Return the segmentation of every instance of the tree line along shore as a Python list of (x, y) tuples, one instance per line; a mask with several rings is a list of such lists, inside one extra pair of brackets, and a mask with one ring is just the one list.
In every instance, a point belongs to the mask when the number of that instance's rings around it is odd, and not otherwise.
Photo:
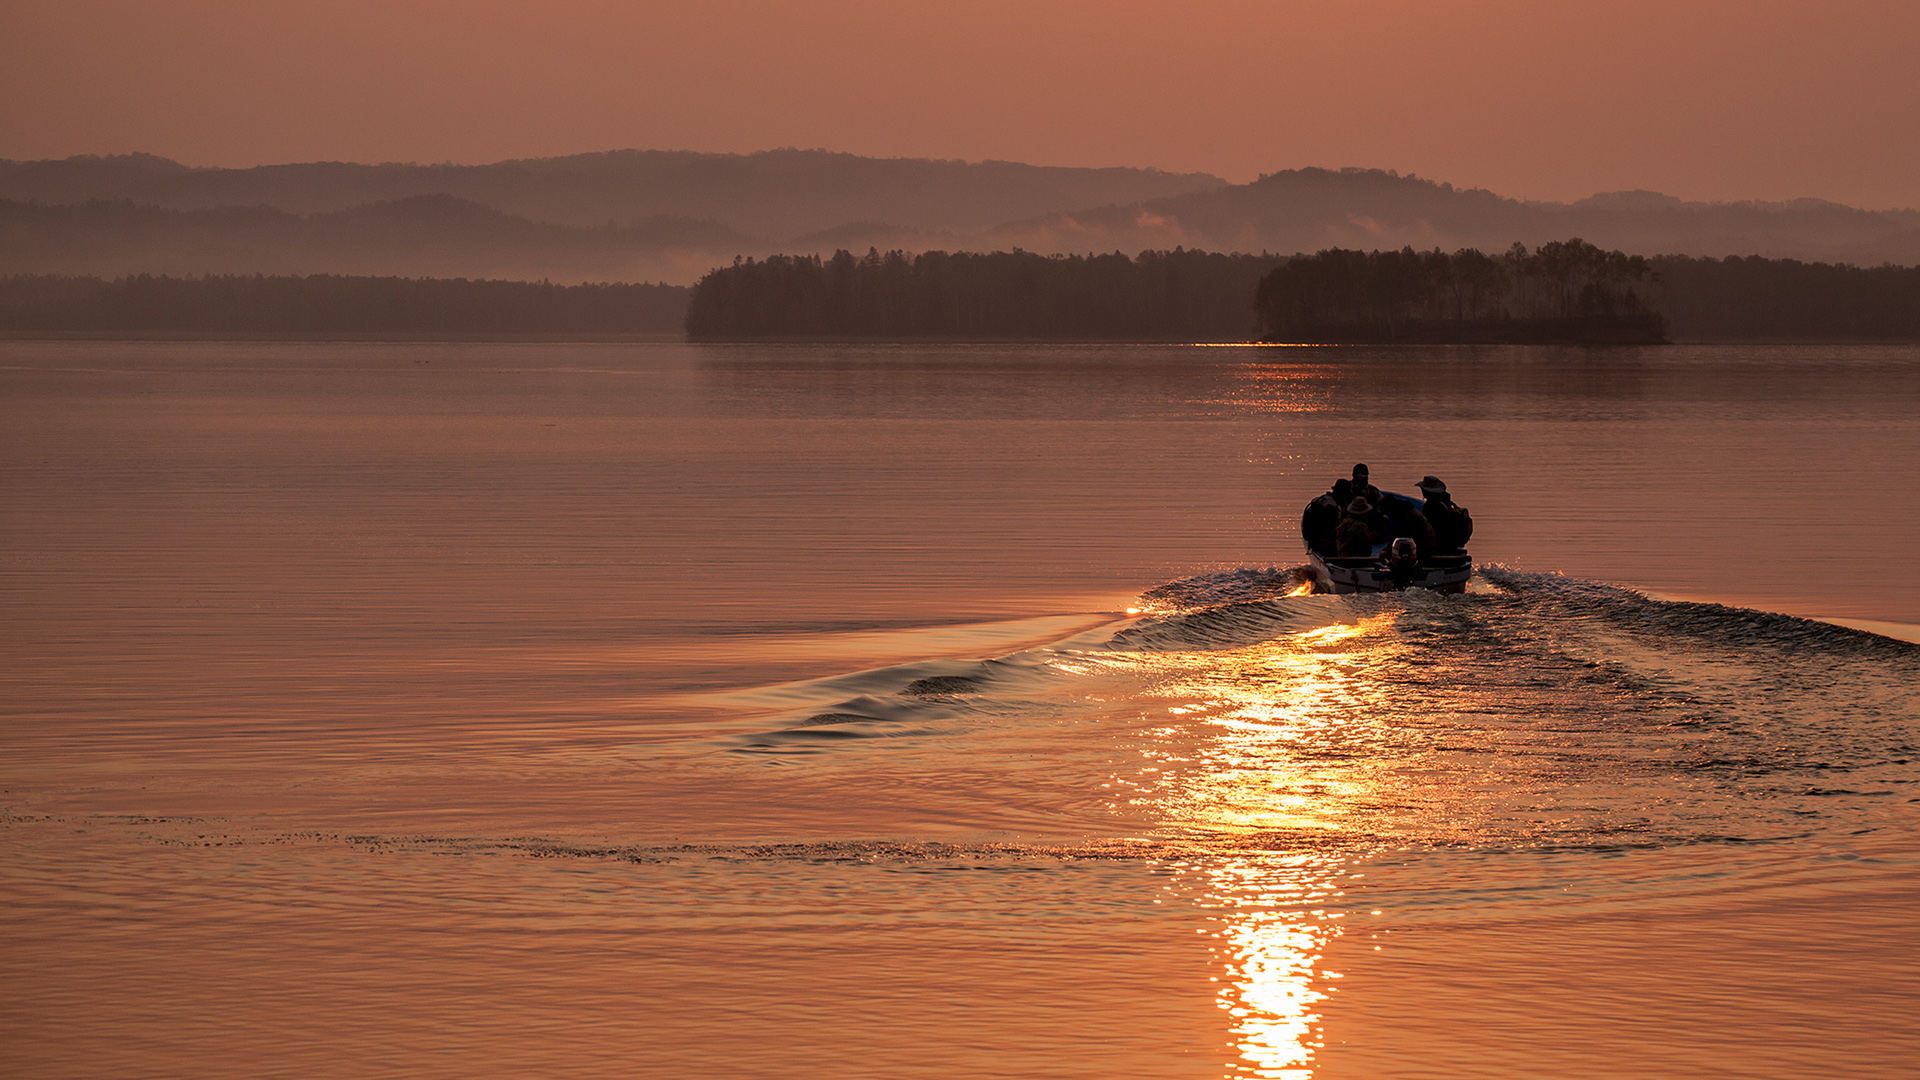
[(41, 275), (0, 278), (0, 330), (15, 332), (237, 334), (400, 334), (428, 336), (450, 334), (559, 335), (578, 334), (672, 334), (682, 331), (690, 289), (684, 286), (610, 283), (573, 285), (517, 281), (325, 275), (298, 276), (212, 275), (203, 277), (133, 276), (111, 279)]
[(1629, 256), (1572, 240), (1498, 253), (1330, 250), (1292, 257), (1183, 250), (1063, 257), (1022, 252), (774, 256), (714, 269), (693, 286), (345, 276), (66, 277), (45, 275), (0, 277), (0, 331), (12, 333), (194, 334), (625, 335), (685, 334), (690, 340), (1064, 340), (1383, 342), (1642, 342), (1663, 340), (1920, 340), (1920, 267), (1867, 267), (1751, 257)]
[(1286, 257), (1182, 251), (1063, 257), (1020, 252), (903, 255), (899, 252), (743, 259), (708, 273), (694, 288), (685, 327), (691, 340), (816, 339), (1037, 339), (1307, 342), (1627, 342), (1808, 339), (1920, 341), (1920, 267), (1867, 267), (1754, 258), (1633, 257), (1573, 239), (1530, 250), (1516, 243), (1503, 253), (1341, 250)]

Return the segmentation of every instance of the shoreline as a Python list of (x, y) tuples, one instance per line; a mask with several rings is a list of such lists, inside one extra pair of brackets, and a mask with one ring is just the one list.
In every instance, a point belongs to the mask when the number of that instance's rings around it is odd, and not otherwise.
[(1920, 337), (1739, 337), (1676, 337), (1664, 342), (1480, 342), (1282, 341), (1278, 340), (1060, 336), (977, 337), (843, 336), (799, 336), (795, 335), (710, 338), (693, 338), (679, 332), (597, 332), (391, 331), (44, 330), (0, 329), (0, 342), (114, 341), (379, 343), (452, 342), (495, 343), (652, 343), (792, 345), (1133, 345), (1272, 348), (1457, 348), (1524, 347), (1639, 348), (1654, 345), (1689, 346), (1794, 346), (1815, 347), (1920, 345)]
[(365, 343), (465, 342), (486, 343), (512, 342), (599, 343), (684, 343), (685, 334), (665, 332), (551, 333), (518, 333), (475, 331), (413, 332), (383, 331), (279, 331), (111, 330), (25, 331), (0, 329), (0, 341), (153, 341)]

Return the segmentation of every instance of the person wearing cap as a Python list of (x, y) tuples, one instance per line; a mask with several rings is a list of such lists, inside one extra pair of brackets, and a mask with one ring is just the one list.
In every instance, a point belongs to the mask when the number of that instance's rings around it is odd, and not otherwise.
[(1355, 497), (1348, 505), (1336, 531), (1336, 549), (1340, 557), (1369, 557), (1373, 555), (1375, 546), (1390, 538), (1384, 516), (1366, 497)]
[(1423, 513), (1435, 536), (1438, 550), (1444, 553), (1458, 553), (1466, 546), (1473, 532), (1473, 522), (1467, 510), (1454, 503), (1443, 481), (1432, 475), (1427, 475), (1418, 484), (1424, 498)]
[(1381, 491), (1369, 482), (1369, 467), (1362, 462), (1353, 466), (1351, 484), (1353, 489), (1352, 496), (1356, 498), (1366, 498), (1375, 508), (1381, 504)]
[(1383, 560), (1394, 590), (1405, 590), (1419, 573), (1420, 553), (1416, 539), (1402, 536), (1394, 539), (1390, 545)]

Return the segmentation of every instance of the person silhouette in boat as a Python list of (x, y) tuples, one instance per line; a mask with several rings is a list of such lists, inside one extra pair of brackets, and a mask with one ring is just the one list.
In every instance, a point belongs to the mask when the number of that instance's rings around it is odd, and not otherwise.
[(1358, 558), (1372, 557), (1376, 546), (1391, 539), (1390, 523), (1378, 507), (1362, 496), (1356, 496), (1347, 506), (1338, 526), (1336, 536), (1336, 547), (1339, 557)]
[(1395, 495), (1385, 499), (1381, 507), (1389, 520), (1389, 535), (1396, 541), (1406, 539), (1412, 541), (1415, 562), (1424, 562), (1441, 550), (1436, 532), (1419, 507), (1410, 499)]
[(1432, 475), (1426, 475), (1418, 485), (1424, 499), (1423, 514), (1435, 537), (1437, 549), (1440, 553), (1459, 554), (1465, 547), (1473, 533), (1473, 522), (1467, 510), (1455, 504), (1443, 481)]
[(1302, 535), (1308, 547), (1324, 557), (1335, 556), (1337, 549), (1337, 530), (1346, 506), (1352, 499), (1350, 481), (1344, 478), (1335, 481), (1330, 492), (1322, 494), (1309, 503), (1303, 513), (1301, 524)]
[(1394, 539), (1381, 560), (1395, 590), (1405, 590), (1419, 576), (1421, 557), (1416, 541), (1410, 537), (1402, 536)]
[(1352, 489), (1352, 497), (1367, 499), (1369, 503), (1378, 508), (1381, 502), (1381, 491), (1369, 482), (1369, 467), (1362, 462), (1353, 466), (1351, 483)]

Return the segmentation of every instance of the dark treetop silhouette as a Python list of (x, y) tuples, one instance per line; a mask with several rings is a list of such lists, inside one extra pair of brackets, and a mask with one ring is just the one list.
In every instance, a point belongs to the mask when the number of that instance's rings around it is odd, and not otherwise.
[(1577, 238), (1547, 243), (1531, 253), (1518, 242), (1498, 257), (1469, 248), (1455, 252), (1402, 250), (1367, 252), (1333, 249), (1287, 261), (1260, 282), (1255, 299), (1263, 337), (1276, 342), (1663, 342), (1665, 320), (1650, 308), (1642, 292), (1652, 271), (1646, 259), (1601, 249)]
[(1259, 277), (1283, 261), (1277, 256), (1227, 255), (1183, 250), (1084, 256), (1044, 256), (1022, 251), (976, 254), (933, 251), (910, 257), (898, 251), (856, 257), (843, 249), (826, 261), (816, 256), (773, 256), (761, 261), (742, 259), (706, 275), (695, 287), (687, 317), (688, 336), (695, 340), (770, 338), (890, 338), (1246, 340), (1254, 330), (1250, 298)]
[[(1360, 286), (1403, 289), (1398, 315), (1388, 326), (1403, 342), (1439, 330), (1489, 332), (1535, 326), (1579, 328), (1582, 310), (1623, 308), (1621, 286), (1572, 278), (1563, 262), (1551, 273), (1513, 278), (1513, 260), (1475, 254), (1330, 252), (1287, 259), (1180, 251), (1076, 258), (1049, 258), (1022, 252), (974, 255), (790, 257), (740, 263), (708, 274), (692, 307), (693, 288), (662, 285), (558, 285), (509, 281), (332, 276), (82, 277), (0, 276), (0, 331), (35, 332), (558, 334), (674, 333), (686, 327), (697, 340), (736, 337), (917, 337), (1245, 341), (1255, 334), (1255, 295), (1262, 278), (1284, 262), (1288, 289), (1320, 281), (1328, 311), (1334, 297), (1380, 321), (1381, 304)], [(1851, 266), (1734, 256), (1721, 260), (1662, 255), (1645, 261), (1650, 273), (1627, 282), (1639, 303), (1657, 308), (1680, 340), (1920, 340), (1920, 268)], [(1411, 282), (1378, 274), (1382, 263), (1406, 274)], [(1264, 313), (1270, 321), (1297, 316), (1297, 308)], [(1324, 281), (1341, 267), (1350, 273), (1343, 283)], [(1357, 332), (1383, 333), (1378, 320)]]
[(0, 329), (19, 331), (164, 331), (194, 333), (346, 333), (657, 334), (678, 332), (685, 316), (687, 287), (639, 284), (560, 285), (508, 281), (312, 276), (217, 276), (178, 278), (140, 275), (113, 280), (45, 276), (0, 278)]

